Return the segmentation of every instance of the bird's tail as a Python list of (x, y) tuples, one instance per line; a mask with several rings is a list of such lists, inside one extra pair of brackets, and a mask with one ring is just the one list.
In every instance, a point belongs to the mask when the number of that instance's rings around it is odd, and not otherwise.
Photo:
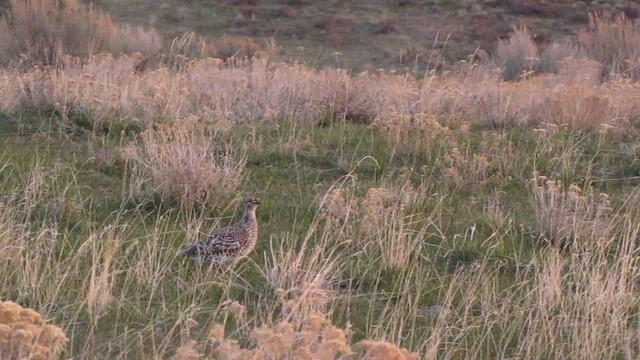
[(190, 246), (184, 249), (179, 251), (178, 254), (180, 256), (186, 256), (191, 257), (196, 255), (197, 253), (197, 246), (195, 245), (190, 245)]

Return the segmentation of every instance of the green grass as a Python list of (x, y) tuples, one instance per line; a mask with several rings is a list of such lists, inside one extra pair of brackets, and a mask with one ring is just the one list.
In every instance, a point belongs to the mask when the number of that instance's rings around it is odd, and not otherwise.
[[(398, 179), (401, 169), (413, 169), (410, 178), (414, 185), (428, 180), (430, 197), (413, 215), (418, 218), (432, 217), (430, 223), (416, 222), (416, 230), (426, 226), (420, 251), (411, 256), (434, 265), (425, 279), (401, 270), (388, 269), (345, 244), (344, 265), (337, 277), (351, 282), (351, 291), (362, 296), (336, 307), (333, 315), (337, 324), (352, 323), (356, 339), (366, 338), (376, 317), (390, 304), (407, 300), (403, 283), (419, 281), (418, 293), (409, 292), (424, 306), (441, 302), (457, 271), (478, 263), (494, 265), (502, 292), (514, 285), (516, 270), (533, 262), (544, 246), (529, 231), (536, 228), (527, 186), (532, 170), (578, 184), (588, 183), (611, 194), (616, 202), (627, 198), (636, 180), (602, 181), (611, 178), (623, 178), (637, 173), (636, 152), (619, 152), (620, 147), (636, 148), (637, 138), (609, 139), (596, 134), (559, 132), (541, 143), (530, 128), (504, 130), (503, 145), (513, 144), (512, 160), (518, 164), (513, 169), (493, 169), (481, 183), (462, 178), (460, 183), (453, 183), (438, 166), (447, 151), (435, 157), (419, 153), (416, 142), (403, 152), (394, 152), (395, 144), (373, 127), (339, 122), (327, 127), (286, 123), (238, 125), (222, 137), (230, 143), (247, 146), (247, 162), (244, 181), (234, 196), (234, 200), (256, 195), (264, 201), (258, 212), (260, 239), (256, 251), (235, 270), (235, 274), (217, 278), (187, 261), (170, 257), (187, 239), (187, 225), (201, 218), (205, 232), (215, 223), (223, 226), (239, 216), (239, 201), (204, 210), (202, 214), (178, 209), (173, 202), (151, 198), (130, 199), (123, 193), (126, 164), (121, 159), (105, 164), (95, 159), (98, 151), (116, 151), (120, 144), (138, 140), (133, 132), (90, 133), (68, 136), (57, 130), (58, 119), (52, 114), (0, 114), (0, 187), (5, 195), (25, 196), (31, 174), (37, 166), (46, 174), (27, 222), (33, 234), (55, 222), (61, 235), (53, 251), (42, 244), (31, 244), (41, 251), (51, 274), (41, 276), (37, 286), (22, 285), (19, 270), (0, 276), (0, 296), (40, 310), (55, 323), (63, 325), (71, 340), (70, 356), (84, 358), (96, 356), (98, 352), (109, 358), (141, 358), (153, 347), (160, 353), (171, 351), (188, 337), (203, 339), (210, 324), (221, 319), (213, 314), (222, 300), (235, 299), (256, 306), (276, 295), (259, 271), (271, 251), (269, 243), (304, 237), (317, 215), (317, 203), (328, 189), (343, 182), (350, 193), (361, 197), (369, 188), (381, 186), (386, 179)], [(66, 264), (67, 258), (78, 258), (78, 252), (87, 251), (88, 238), (113, 226), (122, 228), (114, 269), (114, 303), (96, 318), (83, 303), (87, 285), (83, 273), (91, 269), (92, 257), (82, 256), (76, 265)], [(512, 215), (512, 223), (497, 231), (483, 209), (499, 193), (503, 212)], [(152, 261), (171, 260), (168, 264), (160, 263), (162, 276), (145, 284), (130, 280), (147, 257)], [(487, 132), (476, 128), (467, 145), (471, 152), (477, 152)], [(195, 319), (201, 326), (188, 336), (177, 330), (186, 316)], [(422, 318), (412, 328), (429, 332), (430, 322)], [(400, 341), (404, 346), (416, 346), (414, 337)], [(74, 269), (61, 281), (59, 269)], [(50, 288), (63, 285), (63, 291), (52, 295)], [(62, 208), (53, 208), (52, 199), (64, 202)], [(496, 349), (486, 349), (485, 355), (495, 354)], [(106, 247), (104, 241), (91, 246)], [(157, 248), (145, 245), (151, 241)]]

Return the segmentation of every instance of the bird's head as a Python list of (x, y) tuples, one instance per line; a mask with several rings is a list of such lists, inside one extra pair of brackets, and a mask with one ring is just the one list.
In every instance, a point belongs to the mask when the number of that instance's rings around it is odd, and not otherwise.
[(256, 207), (261, 204), (260, 200), (257, 198), (249, 198), (246, 202), (246, 204), (247, 210), (251, 211), (255, 211)]

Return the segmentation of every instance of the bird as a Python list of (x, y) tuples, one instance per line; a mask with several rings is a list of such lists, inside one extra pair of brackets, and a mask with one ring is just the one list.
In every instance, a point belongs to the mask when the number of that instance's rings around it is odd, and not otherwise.
[(259, 199), (255, 198), (249, 198), (246, 202), (243, 216), (240, 220), (224, 228), (214, 231), (201, 240), (189, 245), (186, 249), (179, 251), (178, 254), (182, 256), (186, 256), (193, 259), (198, 263), (204, 263), (212, 265), (218, 265), (235, 263), (239, 260), (247, 256), (256, 246), (258, 235), (258, 225), (256, 217), (256, 209), (261, 203)]

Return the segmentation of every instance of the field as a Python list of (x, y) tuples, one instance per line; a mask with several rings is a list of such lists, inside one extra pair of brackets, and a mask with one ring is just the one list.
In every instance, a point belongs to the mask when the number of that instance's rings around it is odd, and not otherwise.
[(443, 63), (451, 64), (472, 54), (478, 47), (491, 52), (498, 38), (506, 39), (514, 26), (526, 25), (542, 40), (546, 38), (560, 39), (570, 35), (587, 25), (589, 11), (618, 9), (633, 17), (640, 15), (640, 6), (632, 1), (603, 0), (599, 1), (567, 0), (532, 1), (528, 0), (369, 0), (365, 1), (253, 0), (193, 1), (164, 0), (157, 2), (142, 0), (124, 2), (116, 0), (96, 0), (96, 6), (105, 10), (120, 22), (150, 25), (169, 38), (180, 36), (187, 30), (194, 30), (201, 34), (216, 35), (251, 36), (261, 42), (273, 38), (282, 46), (279, 58), (300, 60), (314, 67), (328, 66), (371, 71), (380, 68), (402, 72), (409, 71), (420, 74)]
[[(506, 39), (514, 26), (527, 25), (540, 41), (566, 38), (587, 25), (589, 11), (623, 11), (630, 19), (640, 16), (640, 5), (633, 1), (605, 0), (594, 1), (576, 0), (548, 0), (543, 2), (530, 0), (369, 0), (365, 1), (249, 0), (184, 1), (174, 0), (150, 1), (95, 0), (87, 1), (110, 14), (116, 22), (140, 25), (155, 29), (169, 40), (182, 35), (187, 31), (194, 30), (203, 35), (219, 36), (250, 37), (262, 44), (273, 39), (280, 45), (279, 58), (283, 60), (298, 60), (314, 67), (339, 67), (347, 69), (375, 71), (380, 68), (403, 73), (409, 71), (419, 75), (442, 64), (453, 65), (457, 60), (465, 59), (479, 48), (492, 53), (498, 39)], [(0, 11), (10, 8), (10, 0), (0, 0)]]
[[(636, 359), (640, 354), (639, 298), (640, 164), (638, 59), (634, 56), (640, 37), (636, 22), (592, 16), (590, 29), (580, 34), (575, 43), (557, 42), (540, 47), (526, 29), (516, 29), (510, 39), (499, 42), (490, 61), (459, 62), (450, 70), (417, 77), (377, 71), (358, 73), (277, 61), (262, 54), (251, 58), (188, 57), (193, 34), (182, 38), (156, 63), (144, 64), (144, 54), (126, 54), (133, 46), (155, 51), (164, 46), (153, 31), (119, 26), (100, 12), (87, 12), (75, 2), (65, 24), (44, 24), (74, 35), (72, 48), (69, 37), (25, 39), (42, 34), (23, 16), (31, 11), (49, 20), (51, 12), (17, 7), (15, 0), (13, 17), (24, 22), (0, 22), (2, 52), (0, 78), (0, 356), (11, 359)], [(239, 218), (245, 198), (258, 197), (259, 242), (254, 252), (235, 266), (211, 269), (176, 255), (187, 244)]]

